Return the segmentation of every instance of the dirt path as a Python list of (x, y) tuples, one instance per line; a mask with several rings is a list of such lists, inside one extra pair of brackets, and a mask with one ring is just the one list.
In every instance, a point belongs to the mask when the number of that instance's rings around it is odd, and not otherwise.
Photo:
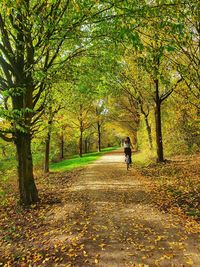
[(190, 233), (186, 227), (182, 224), (178, 216), (163, 213), (159, 211), (151, 205), (151, 196), (146, 193), (144, 189), (144, 181), (142, 182), (138, 171), (133, 168), (129, 171), (126, 171), (123, 155), (121, 151), (115, 151), (104, 156), (86, 169), (83, 173), (73, 181), (71, 186), (67, 188), (63, 187), (63, 191), (64, 199), (59, 207), (56, 207), (47, 214), (46, 224), (55, 223), (51, 226), (53, 232), (57, 224), (58, 231), (53, 233), (54, 239), (48, 240), (54, 244), (63, 242), (63, 244), (70, 243), (72, 247), (67, 251), (71, 261), (60, 263), (56, 266), (100, 266), (104, 267), (143, 266), (200, 266), (200, 244), (197, 233)]

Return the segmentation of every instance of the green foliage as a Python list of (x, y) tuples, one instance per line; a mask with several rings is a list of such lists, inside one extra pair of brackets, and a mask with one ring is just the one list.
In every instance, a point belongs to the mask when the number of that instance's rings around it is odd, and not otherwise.
[[(169, 99), (162, 104), (163, 136), (165, 155), (185, 153), (194, 153), (199, 151), (199, 120), (198, 116), (199, 102), (199, 75), (198, 71), (199, 55), (197, 47), (199, 42), (198, 21), (198, 4), (196, 0), (188, 1), (102, 1), (71, 1), (57, 0), (41, 1), (35, 0), (27, 2), (23, 0), (15, 1), (5, 0), (0, 2), (0, 10), (2, 18), (0, 44), (0, 136), (7, 140), (16, 137), (16, 132), (23, 133), (29, 133), (33, 136), (32, 151), (35, 166), (41, 166), (44, 158), (45, 142), (47, 134), (51, 134), (50, 160), (57, 161), (60, 156), (61, 141), (64, 141), (64, 150), (65, 156), (76, 154), (78, 150), (80, 135), (82, 130), (83, 143), (88, 142), (90, 151), (96, 149), (97, 137), (97, 120), (102, 123), (101, 131), (103, 147), (109, 144), (116, 144), (126, 135), (130, 135), (138, 148), (147, 153), (154, 154), (149, 152), (148, 138), (145, 122), (145, 116), (147, 114), (155, 148), (155, 130), (154, 111), (155, 89), (154, 85), (155, 79), (159, 79), (159, 96), (161, 101), (170, 95)], [(14, 155), (14, 148), (6, 149), (6, 156), (0, 156), (0, 167), (2, 171), (9, 167), (6, 162), (9, 152)], [(17, 168), (14, 156), (10, 156), (10, 169)], [(98, 103), (104, 102), (100, 116), (97, 111)], [(174, 88), (175, 83), (181, 76), (182, 80), (178, 87)], [(5, 148), (3, 143), (2, 154)]]
[(153, 151), (148, 150), (150, 149), (144, 149), (138, 152), (133, 154), (132, 158), (134, 166), (141, 168), (142, 167), (146, 167), (154, 162), (155, 162), (156, 157), (156, 153)]
[[(176, 97), (172, 98), (166, 105), (165, 109), (163, 113), (164, 123), (164, 132), (165, 140), (164, 144), (166, 149), (166, 154), (168, 155), (172, 154), (175, 155), (177, 154), (198, 153), (200, 144), (199, 141), (199, 126), (198, 111), (195, 106), (185, 102), (180, 95), (176, 95)], [(183, 91), (183, 88), (179, 88), (179, 90)], [(178, 89), (177, 92), (178, 94)]]

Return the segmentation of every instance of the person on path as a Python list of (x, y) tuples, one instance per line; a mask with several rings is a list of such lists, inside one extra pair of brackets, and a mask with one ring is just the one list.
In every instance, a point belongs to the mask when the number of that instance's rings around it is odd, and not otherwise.
[(129, 155), (130, 160), (130, 164), (132, 164), (132, 158), (131, 157), (132, 153), (131, 149), (132, 145), (129, 137), (126, 137), (124, 140), (124, 152), (125, 156)]

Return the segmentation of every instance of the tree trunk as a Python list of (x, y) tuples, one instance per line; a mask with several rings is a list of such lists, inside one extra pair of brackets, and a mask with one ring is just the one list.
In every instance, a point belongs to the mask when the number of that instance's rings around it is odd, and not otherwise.
[(50, 132), (48, 132), (45, 142), (45, 154), (44, 169), (44, 173), (48, 173), (49, 171), (49, 162), (50, 146), (50, 141), (51, 135), (50, 137)]
[(97, 123), (98, 135), (98, 152), (102, 151), (101, 150), (101, 126), (99, 122)]
[(155, 90), (156, 88), (155, 101), (156, 105), (155, 109), (155, 113), (156, 131), (156, 135), (157, 153), (157, 161), (159, 162), (163, 162), (164, 160), (163, 151), (162, 134), (161, 114), (161, 101), (159, 97), (159, 87), (158, 80), (155, 80)]
[(85, 147), (84, 152), (87, 153), (88, 151), (88, 139), (86, 137), (85, 142)]
[(82, 152), (83, 148), (83, 132), (84, 131), (80, 130), (80, 134), (79, 145), (79, 156), (82, 157), (83, 151)]
[(145, 120), (146, 128), (148, 136), (149, 144), (150, 149), (152, 150), (153, 147), (152, 138), (151, 132), (151, 128), (149, 124), (148, 117), (147, 115), (143, 115), (145, 116)]
[(62, 133), (60, 141), (60, 158), (61, 160), (64, 159), (64, 138), (63, 133)]
[(15, 138), (15, 143), (17, 151), (18, 167), (19, 190), (20, 194), (20, 200), (21, 204), (27, 206), (37, 202), (39, 200), (38, 197), (38, 193), (34, 180), (33, 171), (33, 167), (31, 149), (31, 137), (30, 133), (27, 133), (17, 132)]
[(137, 135), (137, 131), (134, 131), (132, 136), (131, 141), (133, 147), (135, 151), (138, 151), (138, 144)]
[(52, 110), (50, 106), (50, 112), (49, 110), (50, 116), (50, 118), (48, 120), (48, 131), (45, 142), (45, 154), (44, 169), (44, 173), (48, 173), (49, 171), (49, 163), (50, 147), (51, 135), (51, 131), (53, 120)]

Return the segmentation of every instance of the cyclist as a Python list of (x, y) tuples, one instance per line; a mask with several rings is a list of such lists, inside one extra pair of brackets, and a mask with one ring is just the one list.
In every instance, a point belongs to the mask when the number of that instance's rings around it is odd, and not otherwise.
[(132, 158), (131, 157), (132, 153), (131, 149), (132, 145), (129, 137), (126, 137), (124, 140), (124, 150), (125, 156), (129, 155), (130, 163), (131, 165), (132, 163)]

